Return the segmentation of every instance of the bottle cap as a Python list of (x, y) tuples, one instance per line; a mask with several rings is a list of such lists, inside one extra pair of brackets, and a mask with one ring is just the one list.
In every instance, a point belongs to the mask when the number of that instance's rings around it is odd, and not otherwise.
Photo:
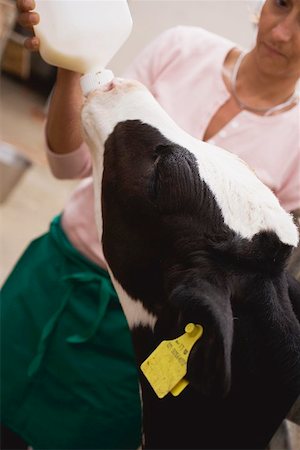
[(83, 94), (86, 96), (91, 92), (107, 84), (113, 80), (114, 76), (113, 72), (112, 71), (108, 69), (103, 69), (105, 70), (95, 73), (88, 73), (84, 75), (80, 78), (80, 83)]

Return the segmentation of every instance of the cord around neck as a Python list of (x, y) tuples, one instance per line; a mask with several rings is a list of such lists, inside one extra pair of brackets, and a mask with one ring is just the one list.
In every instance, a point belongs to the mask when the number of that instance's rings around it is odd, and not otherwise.
[(233, 68), (231, 76), (231, 84), (232, 94), (235, 99), (242, 110), (249, 110), (247, 111), (263, 114), (264, 116), (268, 116), (284, 108), (289, 106), (295, 102), (298, 102), (299, 98), (299, 95), (296, 90), (293, 93), (288, 99), (281, 103), (272, 107), (262, 108), (256, 108), (248, 105), (240, 100), (236, 91), (236, 84), (238, 72), (241, 64), (243, 60), (247, 53), (245, 52), (241, 52), (236, 61)]

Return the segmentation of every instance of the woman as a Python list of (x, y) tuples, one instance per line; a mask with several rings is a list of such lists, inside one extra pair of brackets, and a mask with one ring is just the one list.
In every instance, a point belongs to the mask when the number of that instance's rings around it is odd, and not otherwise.
[[(73, 195), (60, 217), (54, 220), (48, 233), (31, 244), (4, 285), (2, 294), (3, 344), (2, 354), (10, 355), (11, 364), (4, 364), (2, 385), (7, 391), (2, 402), (3, 422), (35, 448), (134, 448), (140, 436), (140, 409), (137, 399), (137, 382), (128, 329), (105, 270), (105, 260), (98, 240), (94, 220), (92, 179), (87, 177)], [(233, 42), (199, 28), (179, 27), (166, 31), (144, 50), (124, 75), (137, 79), (146, 85), (169, 114), (181, 127), (194, 136), (225, 148), (239, 155), (254, 168), (260, 178), (275, 192), (284, 208), (290, 211), (300, 208), (299, 163), (299, 104), (296, 89), (300, 73), (300, 31), (299, 26), (300, 0), (267, 0), (262, 9), (255, 48), (245, 54)], [(91, 158), (86, 144), (82, 142), (80, 112), (83, 100), (79, 86), (80, 75), (59, 69), (49, 109), (46, 131), (49, 163), (54, 175), (60, 178), (82, 178), (91, 176)], [(30, 12), (34, 7), (33, 0), (18, 0), (19, 20), (23, 26), (30, 27), (39, 21), (38, 14)], [(39, 41), (34, 37), (26, 41), (27, 48), (38, 51)], [(97, 382), (97, 377), (87, 376), (89, 367), (102, 376), (102, 387)], [(104, 387), (113, 391), (109, 399), (103, 396)], [(103, 422), (108, 414), (111, 418), (108, 425)], [(20, 329), (29, 330), (26, 339)], [(39, 277), (31, 276), (41, 267)], [(28, 319), (34, 310), (34, 323)], [(120, 378), (111, 380), (116, 371)], [(100, 283), (102, 293), (96, 291)], [(77, 377), (71, 377), (76, 368)]]

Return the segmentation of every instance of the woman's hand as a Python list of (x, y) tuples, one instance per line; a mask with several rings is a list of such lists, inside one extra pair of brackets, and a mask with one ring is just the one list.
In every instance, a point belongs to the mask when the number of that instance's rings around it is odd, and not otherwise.
[[(31, 29), (33, 26), (38, 24), (40, 19), (39, 14), (33, 11), (35, 7), (35, 0), (17, 0), (16, 4), (18, 12), (18, 22), (22, 27)], [(28, 50), (33, 51), (38, 51), (40, 43), (38, 38), (35, 36), (33, 36), (28, 38), (24, 41), (24, 45)]]

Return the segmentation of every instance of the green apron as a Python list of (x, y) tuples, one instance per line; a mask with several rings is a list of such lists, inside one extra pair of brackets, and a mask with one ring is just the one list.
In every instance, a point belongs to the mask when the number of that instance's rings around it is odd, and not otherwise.
[(30, 244), (4, 285), (1, 294), (1, 421), (36, 449), (133, 449), (138, 447), (141, 441), (141, 412), (137, 373), (130, 334), (126, 320), (107, 272), (80, 254), (68, 241), (60, 225), (60, 217), (56, 217), (51, 224), (50, 231)]

